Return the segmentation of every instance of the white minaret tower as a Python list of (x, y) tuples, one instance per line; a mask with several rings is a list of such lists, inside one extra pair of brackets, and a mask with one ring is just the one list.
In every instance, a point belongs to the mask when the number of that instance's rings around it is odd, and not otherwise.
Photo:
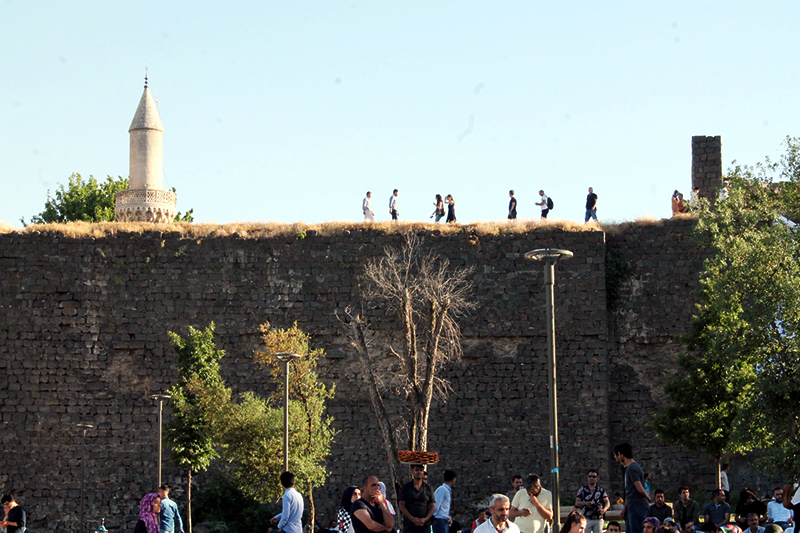
[(129, 189), (116, 193), (115, 220), (123, 222), (142, 221), (160, 223), (171, 223), (174, 219), (176, 208), (176, 196), (173, 192), (163, 190), (163, 128), (158, 111), (148, 86), (148, 79), (145, 75), (144, 91), (129, 129), (130, 139), (130, 164)]

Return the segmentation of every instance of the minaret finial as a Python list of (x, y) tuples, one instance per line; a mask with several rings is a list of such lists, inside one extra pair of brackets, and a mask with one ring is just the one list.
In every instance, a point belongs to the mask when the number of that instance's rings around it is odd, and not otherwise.
[(144, 88), (147, 88), (148, 86), (148, 74), (147, 76), (148, 67), (146, 67), (145, 83)]

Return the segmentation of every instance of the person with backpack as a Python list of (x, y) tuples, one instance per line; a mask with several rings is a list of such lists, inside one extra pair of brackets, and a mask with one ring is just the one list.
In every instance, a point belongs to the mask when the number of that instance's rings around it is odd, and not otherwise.
[(548, 214), (553, 208), (553, 200), (546, 196), (544, 191), (540, 189), (539, 193), (540, 197), (540, 202), (534, 204), (541, 207), (541, 218), (546, 219)]

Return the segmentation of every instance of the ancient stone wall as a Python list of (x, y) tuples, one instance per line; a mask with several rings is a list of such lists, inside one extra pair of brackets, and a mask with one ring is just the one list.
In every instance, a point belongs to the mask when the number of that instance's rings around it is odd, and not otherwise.
[[(384, 454), (355, 361), (335, 312), (357, 301), (358, 279), (365, 261), (400, 243), (399, 236), (358, 226), (329, 237), (318, 234), (264, 238), (196, 238), (174, 232), (122, 233), (100, 238), (72, 238), (53, 233), (0, 234), (0, 411), (6, 460), (0, 474), (2, 490), (16, 490), (30, 512), (32, 530), (75, 531), (79, 506), (81, 441), (77, 423), (95, 424), (87, 439), (87, 523), (94, 525), (104, 516), (109, 529), (133, 527), (140, 497), (156, 485), (157, 407), (148, 395), (166, 390), (176, 380), (167, 335), (215, 322), (219, 348), (226, 350), (222, 374), (235, 391), (271, 392), (251, 360), (261, 322), (286, 327), (295, 321), (332, 355), (323, 362), (321, 378), (337, 384), (337, 395), (328, 408), (339, 433), (329, 462), (330, 482), (315, 495), (323, 524), (331, 519), (342, 489), (370, 471), (385, 476)], [(588, 467), (598, 468), (612, 490), (622, 490), (609, 447), (626, 438), (634, 443), (644, 464), (669, 483), (696, 478), (708, 461), (677, 448), (663, 448), (644, 424), (657, 403), (660, 371), (673, 365), (679, 349), (676, 337), (687, 331), (702, 255), (688, 236), (691, 220), (675, 220), (649, 224), (626, 224), (609, 231), (566, 231), (556, 226), (523, 233), (486, 234), (467, 228), (458, 233), (420, 232), (425, 244), (455, 265), (471, 267), (477, 308), (461, 320), (465, 356), (442, 370), (455, 392), (433, 410), (429, 449), (440, 452), (441, 463), (431, 468), (431, 480), (438, 485), (443, 468), (457, 470), (456, 513), (467, 518), (480, 500), (495, 491), (507, 492), (510, 474), (536, 472), (548, 480), (549, 462), (545, 315), (542, 264), (524, 260), (524, 251), (546, 247), (567, 248), (576, 256), (556, 266), (556, 307), (563, 492), (577, 490)], [(397, 342), (391, 317), (372, 317), (378, 340)], [(180, 472), (166, 466), (164, 480), (186, 487)]]

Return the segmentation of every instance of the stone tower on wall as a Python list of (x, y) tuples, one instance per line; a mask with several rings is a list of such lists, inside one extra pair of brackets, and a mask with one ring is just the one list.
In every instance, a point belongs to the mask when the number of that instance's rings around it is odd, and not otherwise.
[(723, 179), (722, 170), (721, 136), (692, 136), (692, 188), (699, 187), (701, 196), (713, 202), (717, 195), (717, 191), (721, 188)]
[(145, 76), (144, 91), (129, 129), (130, 139), (130, 162), (129, 189), (116, 193), (115, 210), (115, 220), (122, 222), (140, 221), (158, 223), (169, 223), (173, 221), (176, 213), (176, 193), (163, 190), (163, 128), (158, 111), (148, 86), (148, 80)]

